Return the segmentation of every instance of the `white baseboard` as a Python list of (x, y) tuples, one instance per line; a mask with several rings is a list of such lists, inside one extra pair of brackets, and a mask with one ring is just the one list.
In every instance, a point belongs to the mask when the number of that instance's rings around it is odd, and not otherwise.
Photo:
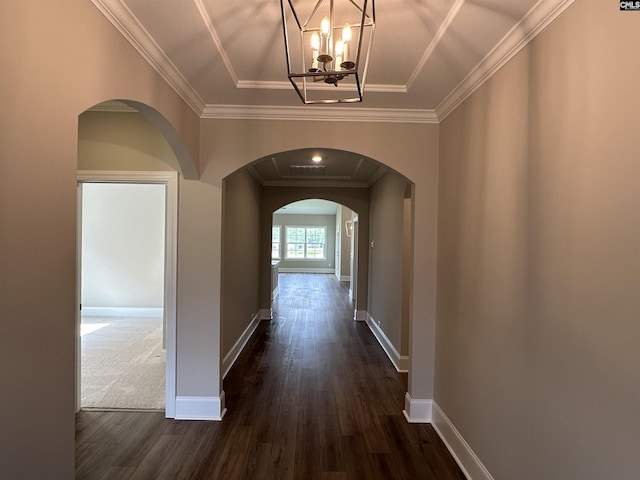
[(329, 274), (334, 273), (334, 268), (295, 268), (291, 267), (287, 268), (283, 267), (279, 267), (279, 273), (314, 273)]
[(262, 320), (272, 320), (273, 318), (272, 310), (270, 308), (268, 309), (261, 309), (259, 312), (259, 319)]
[(228, 373), (259, 324), (262, 317), (259, 314), (254, 316), (252, 320), (231, 349), (223, 359), (222, 365), (223, 373), (223, 378), (225, 378)]
[(175, 420), (202, 420), (221, 421), (226, 411), (224, 404), (224, 391), (222, 391), (219, 397), (206, 397), (180, 396), (176, 397), (176, 411)]
[(401, 356), (386, 335), (378, 323), (367, 313), (366, 318), (366, 322), (372, 332), (395, 367), (398, 372), (408, 372), (409, 362), (409, 356)]
[(409, 423), (431, 423), (432, 419), (432, 415), (433, 399), (412, 399), (408, 392), (405, 395), (405, 410), (403, 410), (405, 417)]
[(367, 317), (367, 311), (363, 310), (356, 310), (354, 313), (354, 320), (357, 321), (366, 321)]
[(163, 317), (163, 308), (144, 308), (122, 307), (89, 307), (83, 306), (81, 310), (81, 315), (89, 317)]
[(341, 282), (349, 282), (350, 280), (350, 276), (346, 275), (348, 276), (340, 276), (339, 279)]
[(433, 406), (432, 425), (454, 458), (468, 480), (493, 480), (492, 476), (453, 424), (434, 401)]

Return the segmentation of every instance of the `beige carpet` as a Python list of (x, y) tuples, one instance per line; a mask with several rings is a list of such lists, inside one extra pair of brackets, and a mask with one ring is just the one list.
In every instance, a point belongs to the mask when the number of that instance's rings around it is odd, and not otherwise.
[(142, 317), (83, 317), (81, 325), (82, 365), (81, 390), (81, 408), (132, 409), (165, 409), (165, 371), (166, 353), (162, 346), (162, 319)]

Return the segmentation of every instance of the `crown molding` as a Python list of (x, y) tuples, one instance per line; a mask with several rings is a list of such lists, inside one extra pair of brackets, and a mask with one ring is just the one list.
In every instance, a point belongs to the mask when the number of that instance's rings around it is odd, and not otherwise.
[(494, 48), (445, 99), (435, 110), (437, 118), (442, 121), (483, 84), (568, 8), (576, 0), (540, 0), (534, 5), (520, 22), (514, 26)]
[(188, 105), (193, 111), (199, 115), (205, 106), (204, 102), (154, 40), (149, 33), (138, 21), (131, 11), (121, 2), (117, 0), (91, 0), (96, 7), (116, 28), (143, 57)]
[(434, 110), (402, 109), (347, 108), (319, 106), (291, 106), (287, 107), (265, 106), (218, 105), (206, 105), (200, 117), (210, 119), (248, 119), (277, 120), (340, 121), (392, 123), (439, 123)]
[(368, 186), (373, 186), (388, 170), (387, 168), (381, 165), (380, 165), (377, 170), (371, 178), (370, 178), (368, 182)]

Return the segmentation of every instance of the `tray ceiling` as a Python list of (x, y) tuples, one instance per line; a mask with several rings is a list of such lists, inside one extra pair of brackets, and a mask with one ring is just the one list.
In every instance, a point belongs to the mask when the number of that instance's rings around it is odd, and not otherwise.
[(378, 0), (376, 4), (376, 31), (363, 103), (325, 107), (303, 106), (287, 80), (279, 0), (247, 0), (240, 2), (225, 0), (174, 0), (167, 2), (152, 0), (91, 0), (99, 9), (165, 78), (198, 114), (205, 116), (222, 117), (245, 116), (290, 116), (316, 114), (329, 111), (355, 116), (407, 121), (436, 121), (442, 118), (543, 28), (559, 15), (574, 0)]

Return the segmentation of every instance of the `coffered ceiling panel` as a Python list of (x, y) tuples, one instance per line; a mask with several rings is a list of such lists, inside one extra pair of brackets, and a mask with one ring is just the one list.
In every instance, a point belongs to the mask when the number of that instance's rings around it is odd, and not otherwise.
[[(258, 160), (250, 166), (250, 171), (261, 184), (269, 186), (285, 186), (291, 184), (313, 186), (334, 186), (362, 188), (371, 186), (386, 170), (382, 165), (369, 158), (354, 153), (330, 149), (300, 149), (280, 153)], [(312, 161), (317, 156), (317, 162)]]

